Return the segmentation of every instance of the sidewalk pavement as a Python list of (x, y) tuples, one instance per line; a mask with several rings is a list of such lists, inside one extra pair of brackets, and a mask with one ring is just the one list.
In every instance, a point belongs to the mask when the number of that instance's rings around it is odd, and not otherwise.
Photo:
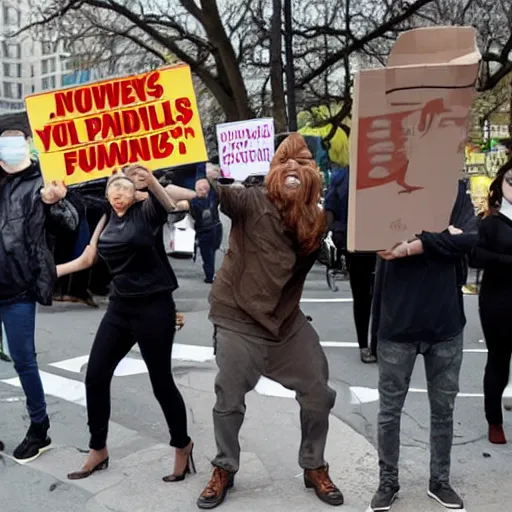
[[(73, 504), (52, 503), (51, 510), (66, 512), (81, 510), (87, 512), (185, 512), (198, 510), (194, 503), (209, 479), (211, 468), (209, 461), (214, 454), (212, 414), (215, 367), (213, 363), (187, 363), (182, 361), (174, 365), (177, 383), (182, 390), (189, 410), (190, 432), (195, 444), (194, 452), (198, 475), (189, 475), (183, 483), (163, 483), (161, 477), (172, 472), (173, 462), (172, 449), (166, 444), (157, 444), (133, 431), (112, 422), (109, 438), (111, 464), (108, 470), (94, 475), (87, 479), (71, 482), (66, 479), (66, 474), (83, 463), (83, 433), (72, 432), (70, 415), (66, 413), (52, 423), (52, 435), (57, 446), (29, 465), (19, 466), (11, 460), (5, 460), (8, 467), (1, 470), (0, 487), (10, 485), (10, 493), (0, 492), (1, 509), (5, 511), (3, 499), (8, 495), (7, 512), (24, 512), (49, 510), (40, 506), (24, 510), (15, 508), (13, 486), (27, 488), (27, 472), (40, 472), (38, 482), (45, 476), (52, 476), (56, 480), (49, 488), (49, 498), (55, 498), (56, 491), (76, 487), (79, 492)], [(297, 460), (300, 435), (298, 407), (294, 399), (266, 397), (253, 392), (247, 396), (247, 416), (240, 437), (242, 452), (241, 468), (236, 478), (235, 487), (220, 510), (227, 512), (252, 512), (267, 510), (284, 510), (292, 512), (333, 509), (320, 502), (312, 492), (305, 490)], [(332, 417), (326, 454), (333, 478), (346, 495), (346, 504), (342, 509), (347, 512), (364, 511), (376, 485), (377, 463), (373, 447), (362, 437), (338, 419)], [(77, 501), (82, 501), (82, 506), (76, 509)]]

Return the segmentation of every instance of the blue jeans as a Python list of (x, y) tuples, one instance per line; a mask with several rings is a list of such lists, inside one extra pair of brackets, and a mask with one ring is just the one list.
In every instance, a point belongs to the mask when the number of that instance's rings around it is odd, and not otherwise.
[(378, 431), (380, 484), (384, 486), (398, 486), (398, 467), (400, 444), (400, 424), (402, 411), (408, 390), (417, 355), (421, 353), (424, 357), (428, 395), (431, 410), (430, 443), (431, 456), (430, 463), (430, 478), (431, 484), (449, 482), (453, 433), (453, 416), (455, 399), (459, 391), (459, 378), (463, 355), (463, 333), (450, 340), (433, 343), (419, 342), (415, 343), (393, 342), (379, 339), (377, 347), (379, 374), (380, 409), (378, 419)]
[(14, 301), (0, 301), (0, 313), (8, 340), (10, 354), (27, 400), (27, 408), (32, 422), (39, 423), (43, 422), (47, 416), (46, 405), (43, 387), (38, 368), (35, 349), (35, 326), (36, 302), (28, 299), (22, 299)]

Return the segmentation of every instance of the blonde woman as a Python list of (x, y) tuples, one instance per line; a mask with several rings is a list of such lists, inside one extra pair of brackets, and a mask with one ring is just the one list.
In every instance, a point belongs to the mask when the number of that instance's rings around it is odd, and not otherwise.
[[(108, 219), (104, 218), (94, 232), (91, 242), (82, 256), (74, 261), (57, 267), (59, 275), (75, 272), (93, 264), (97, 252), (105, 261), (112, 276), (112, 293), (106, 313), (98, 329), (91, 352), (85, 381), (86, 387), (88, 422), (90, 433), (90, 452), (82, 469), (67, 475), (72, 480), (87, 478), (96, 471), (108, 469), (109, 455), (107, 447), (108, 424), (110, 416), (110, 385), (115, 368), (137, 341), (148, 370), (154, 394), (161, 406), (169, 428), (171, 439), (170, 443), (176, 450), (174, 473), (163, 479), (168, 482), (182, 481), (190, 470), (195, 470), (192, 455), (193, 444), (188, 434), (186, 409), (182, 396), (175, 383), (171, 371), (171, 355), (175, 331), (176, 311), (172, 293), (175, 284), (157, 249), (160, 230), (167, 220), (169, 211), (175, 208), (175, 203), (153, 175), (142, 167), (136, 165), (136, 170), (128, 177), (120, 172), (108, 180), (106, 193), (111, 209)], [(135, 182), (147, 189), (148, 197), (141, 201), (137, 197)]]

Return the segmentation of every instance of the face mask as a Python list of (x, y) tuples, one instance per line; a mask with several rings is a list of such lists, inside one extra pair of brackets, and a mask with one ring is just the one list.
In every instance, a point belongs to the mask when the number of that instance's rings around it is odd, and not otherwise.
[[(9, 167), (14, 168), (22, 163), (29, 155), (29, 149), (25, 138), (21, 136), (5, 137), (0, 137), (0, 160), (5, 163)], [(3, 170), (9, 172), (8, 168)]]

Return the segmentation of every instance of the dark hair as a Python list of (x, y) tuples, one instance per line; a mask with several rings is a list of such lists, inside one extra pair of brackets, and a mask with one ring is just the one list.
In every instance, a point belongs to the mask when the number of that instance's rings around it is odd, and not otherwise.
[(501, 167), (498, 171), (496, 175), (489, 188), (489, 192), (487, 200), (487, 207), (483, 217), (486, 217), (496, 212), (502, 204), (503, 196), (502, 188), (503, 182), (507, 173), (512, 170), (512, 160), (510, 160)]

